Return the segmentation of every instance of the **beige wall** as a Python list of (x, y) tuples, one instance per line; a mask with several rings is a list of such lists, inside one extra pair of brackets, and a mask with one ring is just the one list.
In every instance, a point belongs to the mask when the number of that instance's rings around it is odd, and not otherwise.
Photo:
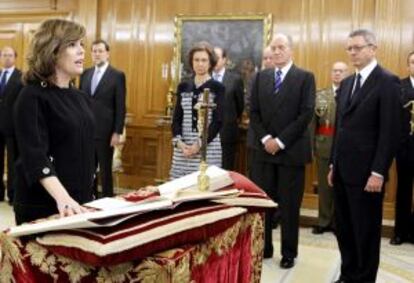
[[(211, 0), (207, 1), (181, 0), (92, 0), (85, 1), (75, 0), (18, 0), (12, 1), (0, 0), (0, 45), (11, 44), (24, 56), (19, 56), (18, 65), (23, 67), (23, 60), (28, 41), (34, 29), (43, 18), (56, 16), (72, 18), (84, 24), (87, 29), (87, 47), (89, 51), (91, 41), (98, 37), (108, 40), (111, 46), (111, 63), (126, 73), (128, 86), (127, 108), (133, 120), (128, 128), (128, 137), (124, 155), (125, 174), (118, 176), (122, 186), (134, 187), (155, 182), (154, 179), (167, 177), (170, 150), (168, 126), (159, 127), (155, 123), (164, 112), (166, 104), (166, 94), (170, 84), (161, 77), (161, 65), (172, 61), (174, 41), (174, 15), (271, 13), (273, 17), (273, 31), (292, 34), (295, 44), (294, 56), (296, 64), (312, 71), (316, 75), (318, 88), (329, 85), (329, 68), (333, 61), (340, 60), (347, 61), (344, 45), (344, 41), (351, 30), (360, 27), (372, 28), (377, 34), (379, 43), (378, 57), (381, 64), (401, 76), (405, 76), (405, 55), (413, 49), (414, 35), (414, 0), (288, 0)], [(307, 171), (305, 206), (315, 206), (317, 198), (313, 192), (314, 167), (310, 166)], [(393, 172), (386, 199), (385, 211), (387, 216), (392, 216), (392, 209), (395, 196), (395, 177)], [(86, 63), (90, 66), (89, 52)]]

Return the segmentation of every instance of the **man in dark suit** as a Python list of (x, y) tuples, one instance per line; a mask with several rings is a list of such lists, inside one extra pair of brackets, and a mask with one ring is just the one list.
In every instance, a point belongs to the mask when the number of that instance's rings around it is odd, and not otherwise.
[(350, 33), (346, 48), (351, 62), (356, 69), (356, 73), (342, 81), (337, 93), (337, 119), (328, 178), (328, 183), (334, 187), (335, 212), (338, 242), (342, 260), (341, 275), (337, 282), (375, 282), (379, 263), (379, 257), (382, 220), (382, 207), (384, 192), (384, 184), (399, 141), (399, 129), (401, 112), (399, 79), (378, 65), (376, 58), (376, 52), (377, 46), (375, 36), (371, 31), (360, 29)]
[(80, 89), (87, 93), (92, 98), (92, 109), (95, 117), (96, 127), (95, 140), (96, 154), (101, 178), (102, 194), (105, 198), (113, 196), (112, 165), (114, 146), (120, 144), (120, 136), (123, 130), (125, 117), (125, 101), (126, 93), (125, 76), (123, 72), (112, 67), (109, 63), (109, 47), (108, 43), (102, 40), (96, 40), (92, 45), (92, 58), (95, 66), (84, 71), (80, 80)]
[[(275, 68), (264, 70), (258, 73), (252, 87), (250, 125), (254, 132), (256, 145), (259, 149), (256, 154), (257, 162), (261, 162), (262, 175), (258, 183), (274, 200), (278, 195), (278, 201), (281, 213), (281, 249), (282, 259), (279, 265), (283, 268), (291, 268), (294, 264), (294, 260), (297, 255), (299, 227), (299, 213), (304, 190), (305, 164), (311, 161), (311, 144), (309, 126), (312, 118), (315, 99), (315, 82), (313, 74), (295, 66), (292, 61), (292, 41), (289, 36), (282, 34), (277, 34), (270, 44), (273, 54)], [(264, 257), (269, 258), (273, 256), (271, 221), (271, 212), (267, 212), (265, 219), (265, 246)]]
[(400, 146), (397, 153), (396, 159), (398, 182), (395, 209), (396, 213), (395, 218), (394, 235), (390, 242), (393, 245), (400, 245), (408, 240), (414, 243), (414, 211), (412, 211), (413, 188), (414, 172), (414, 129), (411, 128), (410, 123), (413, 114), (411, 112), (414, 106), (414, 51), (408, 54), (407, 61), (409, 76), (401, 81), (402, 93), (402, 104), (404, 105), (402, 127), (402, 137)]
[[(256, 148), (256, 139), (252, 127), (248, 127), (246, 139), (247, 143), (247, 149), (248, 153), (247, 160), (247, 170), (249, 178), (254, 182), (258, 183), (261, 177), (262, 172), (261, 167), (262, 162), (256, 162), (256, 151), (261, 149), (262, 147)], [(268, 69), (274, 70), (275, 66), (273, 62), (273, 53), (269, 45), (263, 49), (262, 58), (261, 70)], [(250, 104), (251, 96), (252, 84), (255, 79), (257, 72), (256, 72), (251, 80), (249, 80), (246, 87), (245, 104), (245, 108), (250, 116)], [(280, 208), (275, 208), (272, 215), (271, 227), (275, 230), (278, 226), (280, 221)], [(279, 202), (276, 195), (274, 201)]]
[(222, 167), (227, 170), (235, 170), (235, 155), (237, 146), (238, 128), (239, 119), (240, 119), (243, 112), (244, 104), (244, 89), (243, 82), (240, 75), (229, 71), (225, 68), (227, 61), (227, 54), (226, 50), (220, 47), (215, 47), (214, 51), (217, 58), (217, 63), (212, 74), (214, 79), (222, 83), (225, 88), (225, 96), (223, 108), (223, 124), (220, 131), (220, 135), (222, 150)]
[[(7, 152), (7, 195), (9, 200), (9, 204), (12, 204), (14, 191), (14, 164), (18, 154), (13, 125), (13, 107), (17, 97), (22, 87), (21, 77), (22, 73), (15, 67), (15, 63), (17, 55), (16, 51), (12, 47), (6, 46), (1, 51), (0, 60), (2, 68), (0, 75), (0, 152), (0, 176), (3, 177), (4, 169), (4, 149), (6, 144)], [(3, 181), (1, 179), (0, 186), (0, 200), (4, 200), (5, 192)]]

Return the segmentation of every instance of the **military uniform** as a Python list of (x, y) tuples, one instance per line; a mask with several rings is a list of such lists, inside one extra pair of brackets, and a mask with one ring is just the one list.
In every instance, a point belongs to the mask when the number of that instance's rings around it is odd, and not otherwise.
[(319, 206), (318, 226), (324, 228), (332, 226), (334, 210), (333, 197), (333, 190), (328, 186), (327, 179), (329, 168), (329, 161), (332, 144), (334, 129), (336, 106), (334, 91), (332, 87), (318, 91), (316, 95), (315, 108), (315, 124), (314, 149), (318, 171), (318, 184)]

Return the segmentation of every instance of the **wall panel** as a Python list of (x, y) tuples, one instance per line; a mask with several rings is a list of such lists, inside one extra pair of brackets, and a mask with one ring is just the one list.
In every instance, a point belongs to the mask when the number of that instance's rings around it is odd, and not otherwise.
[[(331, 64), (336, 60), (348, 61), (344, 48), (346, 37), (351, 30), (360, 27), (372, 28), (377, 34), (379, 43), (378, 56), (380, 63), (401, 76), (406, 76), (406, 54), (413, 49), (414, 39), (414, 0), (352, 0), (348, 1), (318, 0), (216, 0), (204, 1), (182, 0), (94, 0), (87, 1), (71, 0), (66, 1), (60, 0), (7, 1), (3, 0), (0, 4), (0, 44), (12, 44), (23, 54), (27, 44), (31, 27), (23, 24), (37, 25), (45, 16), (60, 16), (73, 17), (87, 27), (87, 66), (91, 64), (89, 48), (92, 41), (98, 37), (108, 40), (111, 46), (111, 63), (116, 67), (125, 71), (127, 78), (127, 109), (131, 117), (131, 121), (128, 127), (128, 137), (124, 155), (125, 174), (121, 174), (118, 179), (121, 186), (131, 187), (153, 183), (154, 179), (165, 178), (168, 174), (168, 170), (171, 151), (169, 125), (158, 123), (165, 110), (167, 93), (171, 83), (170, 78), (162, 78), (162, 67), (170, 64), (173, 55), (174, 37), (174, 16), (178, 14), (194, 15), (201, 14), (220, 14), (271, 13), (273, 17), (273, 32), (287, 32), (293, 36), (295, 48), (294, 53), (295, 63), (314, 72), (319, 89), (330, 85), (329, 77)], [(315, 166), (307, 167), (305, 206), (316, 206), (317, 198), (314, 192)], [(386, 197), (386, 217), (392, 217), (395, 194), (396, 177), (392, 172)], [(22, 56), (19, 60), (19, 66), (23, 65)]]

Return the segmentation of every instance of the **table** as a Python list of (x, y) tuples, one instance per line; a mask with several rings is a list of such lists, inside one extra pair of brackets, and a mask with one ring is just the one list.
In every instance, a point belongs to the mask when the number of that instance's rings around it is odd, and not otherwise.
[(156, 211), (135, 217), (114, 227), (51, 232), (38, 236), (34, 239), (13, 239), (4, 234), (0, 235), (1, 249), (0, 282), (83, 282), (239, 282), (260, 282), (263, 252), (264, 210), (275, 205), (261, 190), (245, 177), (237, 173), (231, 172), (235, 187), (244, 191), (238, 198), (213, 201), (203, 201), (180, 204), (173, 210)]

